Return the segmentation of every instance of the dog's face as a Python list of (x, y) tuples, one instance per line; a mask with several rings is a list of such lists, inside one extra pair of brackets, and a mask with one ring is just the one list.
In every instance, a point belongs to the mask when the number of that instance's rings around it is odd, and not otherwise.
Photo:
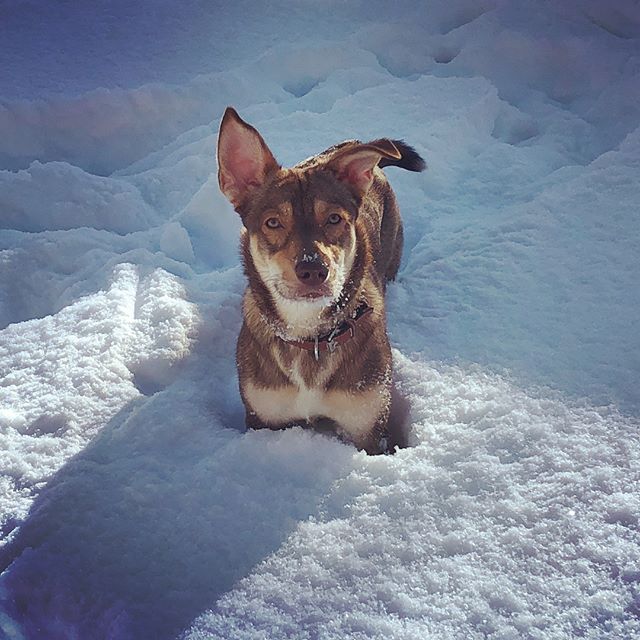
[(219, 181), (221, 189), (241, 216), (245, 228), (251, 259), (259, 276), (284, 315), (312, 313), (326, 307), (339, 298), (353, 265), (357, 250), (356, 223), (360, 204), (373, 179), (373, 169), (382, 156), (396, 157), (397, 150), (358, 144), (351, 145), (342, 153), (338, 152), (327, 158), (316, 157), (300, 166), (289, 169), (281, 168), (257, 131), (239, 118), (235, 110), (227, 109), (221, 125), (218, 146)]
[(315, 174), (292, 170), (279, 170), (272, 180), (254, 201), (244, 217), (246, 232), (249, 236), (249, 249), (254, 264), (261, 278), (278, 303), (312, 303), (316, 306), (326, 306), (338, 298), (353, 265), (356, 249), (356, 223), (357, 209), (350, 194), (329, 175), (319, 172)]

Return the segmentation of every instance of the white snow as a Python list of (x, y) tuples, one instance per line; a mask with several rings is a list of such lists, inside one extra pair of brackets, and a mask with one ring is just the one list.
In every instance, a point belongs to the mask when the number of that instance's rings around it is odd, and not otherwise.
[[(19, 639), (269, 638), (630, 639), (640, 636), (640, 372), (638, 319), (640, 311), (640, 11), (635, 0), (378, 2), (149, 2), (48, 3), (15, 2), (0, 22), (4, 82), (0, 88), (0, 568), (0, 636)], [(387, 168), (404, 216), (405, 252), (398, 280), (388, 288), (388, 319), (398, 385), (408, 403), (410, 447), (386, 457), (370, 457), (334, 440), (295, 428), (282, 433), (246, 432), (233, 359), (244, 283), (237, 248), (240, 221), (218, 189), (214, 156), (218, 121), (228, 103), (260, 130), (280, 162), (291, 165), (344, 139), (402, 138), (426, 158), (430, 170), (420, 175)]]
[(91, 175), (78, 168), (62, 162), (52, 162), (45, 164), (36, 161), (28, 169), (15, 172), (5, 171), (0, 172), (0, 205), (4, 227), (29, 232), (90, 227), (108, 230), (123, 234), (137, 230), (146, 229), (160, 221), (158, 214), (143, 199), (139, 190), (125, 181)]
[(353, 456), (307, 521), (300, 522), (284, 544), (197, 621), (187, 638), (346, 638), (454, 638), (591, 637), (630, 638), (640, 632), (637, 612), (621, 585), (629, 585), (638, 579), (639, 451), (626, 441), (637, 437), (637, 425), (608, 410), (598, 411), (586, 406), (569, 406), (555, 398), (530, 396), (503, 379), (483, 372), (410, 360), (396, 353), (402, 388), (411, 402), (414, 445), (388, 460)]

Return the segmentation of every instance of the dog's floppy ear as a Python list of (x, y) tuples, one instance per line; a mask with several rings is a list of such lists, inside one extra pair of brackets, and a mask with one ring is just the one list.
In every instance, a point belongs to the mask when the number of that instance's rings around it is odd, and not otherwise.
[(363, 196), (372, 184), (373, 178), (373, 170), (382, 158), (397, 160), (401, 158), (400, 153), (391, 140), (381, 139), (372, 142), (355, 144), (338, 153), (335, 157), (328, 162), (327, 167), (335, 173), (338, 179), (345, 183), (359, 196)]
[(227, 107), (223, 116), (220, 127), (217, 150), (218, 170), (218, 178), (220, 189), (237, 210), (245, 201), (252, 189), (263, 184), (268, 175), (280, 167), (262, 137), (256, 129), (242, 120), (233, 107)]

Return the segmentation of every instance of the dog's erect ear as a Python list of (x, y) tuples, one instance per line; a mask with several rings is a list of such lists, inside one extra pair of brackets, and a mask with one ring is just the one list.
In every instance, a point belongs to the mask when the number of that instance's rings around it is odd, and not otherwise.
[(401, 154), (391, 140), (381, 139), (368, 143), (363, 143), (351, 146), (341, 152), (328, 163), (327, 167), (335, 173), (338, 178), (360, 196), (364, 195), (372, 184), (373, 178), (373, 170), (382, 158), (397, 160), (401, 158)]
[(223, 116), (220, 127), (217, 150), (218, 170), (218, 178), (220, 189), (236, 209), (242, 206), (252, 189), (263, 184), (267, 176), (280, 168), (273, 155), (257, 130), (247, 123), (243, 121), (232, 107), (228, 107)]

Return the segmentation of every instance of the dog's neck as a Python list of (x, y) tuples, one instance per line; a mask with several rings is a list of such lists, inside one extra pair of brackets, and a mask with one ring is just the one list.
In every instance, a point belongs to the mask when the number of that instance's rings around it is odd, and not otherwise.
[(325, 299), (314, 301), (293, 301), (271, 295), (266, 299), (261, 293), (250, 286), (246, 295), (251, 296), (256, 304), (250, 306), (259, 309), (259, 317), (251, 317), (251, 324), (258, 324), (255, 328), (270, 333), (275, 337), (287, 341), (306, 340), (315, 338), (329, 333), (352, 316), (359, 305), (366, 301), (367, 295), (363, 288), (358, 288), (346, 286), (341, 295), (336, 301)]
[(333, 302), (325, 297), (317, 301), (298, 301), (288, 300), (278, 296), (273, 296), (279, 319), (279, 325), (278, 336), (287, 339), (302, 339), (315, 336), (331, 329), (330, 325), (335, 323), (337, 319), (332, 311)]
[(350, 317), (350, 318), (335, 326), (330, 333), (322, 335), (316, 335), (315, 340), (284, 340), (288, 344), (304, 350), (313, 352), (316, 360), (319, 360), (320, 352), (327, 351), (333, 353), (338, 346), (344, 344), (355, 337), (356, 329), (356, 324), (363, 318), (374, 311), (373, 307), (369, 306), (366, 302), (362, 302)]

